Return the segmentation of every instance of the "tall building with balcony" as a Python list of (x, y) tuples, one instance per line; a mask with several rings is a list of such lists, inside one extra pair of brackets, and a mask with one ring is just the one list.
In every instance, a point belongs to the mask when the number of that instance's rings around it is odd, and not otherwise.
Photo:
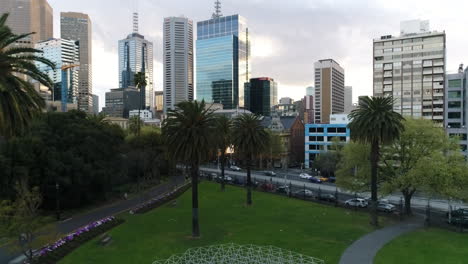
[(92, 95), (93, 93), (92, 84), (92, 25), (91, 20), (87, 14), (72, 12), (61, 12), (61, 38), (65, 39), (78, 41), (79, 49), (79, 60), (80, 68), (79, 66), (78, 95), (78, 108), (83, 111), (90, 113), (92, 113), (93, 109)]
[(250, 58), (250, 48), (249, 33), (246, 19), (239, 15), (223, 16), (221, 13), (219, 0), (216, 4), (216, 11), (213, 15), (212, 19), (197, 22), (196, 71), (197, 80), (196, 87), (196, 99), (200, 101), (203, 100), (210, 103), (219, 103), (223, 105), (225, 109), (234, 109), (238, 107), (242, 108), (245, 104), (244, 93), (244, 84), (249, 81), (251, 69)]
[(138, 13), (133, 13), (133, 33), (129, 34), (125, 39), (119, 40), (118, 46), (119, 70), (119, 84), (120, 88), (126, 88), (131, 86), (135, 86), (134, 75), (139, 72), (145, 73), (147, 85), (140, 88), (141, 92), (141, 109), (152, 109), (154, 104), (153, 77), (153, 45), (151, 41), (146, 40), (144, 36), (138, 33)]
[(164, 47), (163, 52), (164, 56), (163, 60), (164, 68), (164, 112), (166, 113), (168, 109), (173, 109), (179, 103), (185, 101), (192, 101), (194, 98), (193, 48), (193, 22), (187, 18), (183, 17), (170, 17), (164, 19), (164, 30), (163, 39)]
[(245, 83), (244, 93), (245, 91), (245, 108), (249, 110), (253, 113), (265, 116), (271, 116), (272, 107), (277, 104), (277, 83), (272, 78), (266, 77), (249, 79), (251, 82)]
[(345, 73), (343, 68), (333, 59), (326, 59), (324, 60), (320, 60), (314, 64), (315, 72), (315, 123), (328, 123), (330, 114), (334, 114), (343, 113), (345, 109)]
[(9, 13), (7, 24), (11, 29), (13, 33), (18, 35), (28, 33), (35, 32), (37, 33), (16, 42), (16, 44), (25, 45), (33, 45), (38, 42), (47, 40), (53, 37), (53, 10), (47, 0), (2, 0), (0, 4), (0, 14)]
[(414, 20), (401, 22), (400, 36), (385, 35), (373, 41), (373, 72), (374, 96), (392, 96), (394, 100), (394, 111), (398, 112), (405, 116), (420, 117), (438, 122), (444, 122), (445, 65), (446, 57), (446, 37), (445, 32), (430, 31), (429, 21)]
[(39, 42), (35, 44), (34, 48), (43, 52), (38, 54), (38, 56), (45, 58), (55, 63), (56, 67), (52, 69), (52, 68), (40, 62), (36, 62), (36, 65), (40, 71), (47, 74), (54, 84), (51, 101), (60, 101), (62, 105), (71, 104), (77, 105), (78, 101), (79, 75), (77, 68), (70, 68), (65, 70), (61, 70), (62, 66), (75, 65), (79, 62), (79, 47), (76, 41), (64, 39), (50, 39), (50, 40)]
[(447, 133), (451, 136), (456, 136), (460, 138), (460, 146), (463, 153), (468, 158), (468, 148), (467, 150), (468, 143), (467, 139), (468, 133), (467, 119), (468, 115), (468, 66), (465, 70), (462, 63), (459, 68), (458, 72), (454, 74), (446, 74), (445, 115), (445, 125)]

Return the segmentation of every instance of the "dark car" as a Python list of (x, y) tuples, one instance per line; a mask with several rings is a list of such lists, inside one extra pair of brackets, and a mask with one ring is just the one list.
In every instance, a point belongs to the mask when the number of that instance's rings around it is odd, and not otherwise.
[(309, 180), (310, 182), (315, 183), (322, 183), (322, 182), (319, 178), (315, 177), (310, 177)]
[(283, 186), (279, 186), (276, 190), (277, 193), (280, 193), (289, 194), (289, 186), (285, 185)]
[(303, 197), (307, 197), (309, 198), (313, 197), (313, 192), (310, 190), (306, 189), (304, 190), (300, 190), (294, 193), (294, 196), (297, 197), (301, 198)]
[(316, 198), (319, 200), (331, 202), (335, 202), (336, 201), (336, 197), (334, 195), (330, 194), (321, 194)]
[(266, 171), (263, 173), (267, 176), (272, 176), (272, 177), (276, 176), (276, 173), (273, 171)]
[(336, 177), (328, 177), (328, 182), (333, 183), (337, 182), (336, 181)]
[(468, 208), (459, 208), (461, 209), (453, 210), (451, 213), (451, 214), (450, 218), (448, 212), (447, 214), (448, 220), (447, 218), (448, 223), (455, 225), (460, 225), (467, 226), (468, 224)]

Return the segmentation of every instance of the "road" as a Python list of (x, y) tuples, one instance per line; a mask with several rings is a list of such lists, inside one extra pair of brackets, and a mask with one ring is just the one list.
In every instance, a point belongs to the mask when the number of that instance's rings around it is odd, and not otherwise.
[[(109, 216), (118, 214), (119, 213), (130, 209), (136, 206), (142, 202), (141, 195), (127, 200), (122, 200), (116, 203), (96, 209), (81, 215), (75, 216), (70, 219), (56, 223), (56, 228), (60, 233), (67, 234), (87, 224)], [(145, 194), (145, 197), (155, 197), (173, 189), (175, 185), (180, 185), (184, 183), (184, 177), (174, 177), (171, 181), (158, 186)], [(10, 252), (5, 246), (0, 248), (0, 263), (5, 264), (15, 258), (20, 254), (16, 252)]]
[[(314, 190), (319, 190), (326, 192), (333, 193), (337, 190), (339, 194), (349, 198), (354, 197), (354, 193), (343, 189), (337, 188), (335, 184), (328, 183), (318, 184), (312, 183), (307, 180), (299, 178), (301, 170), (288, 170), (288, 172), (278, 171), (275, 177), (266, 176), (262, 172), (256, 171), (252, 171), (252, 178), (255, 178), (258, 182), (269, 181), (279, 184), (289, 185), (290, 184), (300, 186)], [(431, 208), (442, 211), (447, 211), (449, 206), (449, 200), (439, 199), (430, 199)], [(418, 209), (427, 207), (428, 202), (428, 198), (421, 195), (415, 195), (412, 200), (412, 207)], [(393, 194), (380, 198), (387, 199), (394, 204), (399, 204), (403, 196), (398, 194)], [(227, 169), (226, 174), (231, 176), (242, 177), (246, 178), (246, 172), (242, 171), (238, 172)], [(221, 173), (217, 168), (202, 167), (200, 170), (211, 173)], [(461, 202), (457, 202), (451, 201), (450, 204), (455, 207), (468, 207), (468, 205)], [(358, 193), (357, 197), (369, 197), (371, 193)]]

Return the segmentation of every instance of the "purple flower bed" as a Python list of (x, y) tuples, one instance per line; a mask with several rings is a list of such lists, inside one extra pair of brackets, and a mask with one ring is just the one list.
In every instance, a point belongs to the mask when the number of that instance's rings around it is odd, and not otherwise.
[(141, 204), (140, 204), (131, 210), (130, 209), (130, 213), (134, 213), (138, 214), (145, 213), (160, 206), (165, 203), (176, 198), (187, 190), (191, 187), (191, 183), (188, 183), (170, 192), (157, 197), (151, 199)]
[(124, 222), (122, 219), (118, 219), (113, 216), (110, 216), (97, 221), (91, 223), (85, 226), (80, 228), (69, 234), (63, 237), (55, 242), (40, 249), (36, 254), (34, 263), (55, 263), (69, 253), (84, 243), (95, 237)]

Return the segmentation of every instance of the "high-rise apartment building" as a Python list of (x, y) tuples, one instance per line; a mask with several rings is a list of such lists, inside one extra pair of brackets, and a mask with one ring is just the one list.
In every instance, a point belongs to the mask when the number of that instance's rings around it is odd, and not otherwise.
[(272, 107), (277, 104), (277, 83), (272, 78), (266, 77), (256, 78), (250, 79), (250, 82), (245, 83), (245, 108), (249, 110), (253, 113), (265, 116), (271, 116)]
[(312, 86), (308, 87), (306, 89), (306, 95), (310, 96), (314, 96), (315, 94), (315, 88)]
[(329, 118), (331, 114), (338, 114), (344, 112), (345, 100), (345, 75), (344, 70), (334, 59), (327, 59), (323, 60), (320, 60), (314, 64), (315, 70), (315, 123), (329, 123)]
[(50, 40), (39, 42), (34, 47), (42, 52), (37, 55), (47, 59), (55, 63), (56, 67), (52, 69), (52, 68), (40, 62), (36, 62), (36, 65), (40, 71), (46, 73), (53, 82), (54, 86), (52, 90), (52, 101), (61, 101), (63, 111), (66, 111), (65, 105), (70, 104), (77, 104), (78, 99), (79, 75), (77, 68), (71, 68), (61, 71), (62, 66), (73, 65), (77, 64), (79, 60), (79, 48), (77, 42), (73, 40), (59, 39), (50, 39)]
[(164, 112), (175, 107), (179, 103), (185, 101), (192, 101), (194, 98), (193, 47), (193, 22), (187, 18), (183, 17), (171, 17), (164, 19), (163, 49), (164, 79)]
[(250, 45), (249, 36), (246, 19), (238, 15), (222, 16), (219, 1), (216, 5), (217, 8), (212, 19), (198, 22), (197, 25), (196, 69), (197, 81), (196, 89), (197, 93), (196, 99), (200, 101), (203, 100), (210, 103), (219, 103), (223, 105), (224, 109), (233, 109), (239, 107), (244, 107), (244, 83), (249, 81), (251, 69), (250, 58)]
[(447, 133), (451, 136), (456, 136), (460, 138), (460, 146), (463, 153), (468, 158), (468, 138), (467, 140), (468, 132), (467, 120), (468, 116), (468, 66), (465, 70), (462, 65), (460, 65), (458, 72), (454, 74), (446, 74), (445, 115), (445, 125)]
[(53, 10), (47, 0), (2, 0), (0, 4), (0, 14), (9, 13), (7, 24), (12, 30), (13, 33), (20, 34), (35, 32), (37, 33), (15, 43), (19, 44), (34, 45), (35, 43), (53, 38)]
[(345, 86), (344, 95), (344, 113), (349, 114), (354, 108), (353, 102), (352, 99), (353, 94), (353, 90), (352, 86)]
[(445, 32), (430, 31), (428, 21), (414, 20), (401, 23), (400, 36), (387, 35), (373, 40), (374, 53), (373, 60), (374, 96), (392, 96), (394, 100), (394, 111), (398, 112), (405, 116), (419, 117), (443, 123), (444, 117), (445, 69), (446, 37)]
[(138, 13), (133, 13), (133, 33), (129, 34), (126, 39), (119, 40), (119, 87), (124, 88), (131, 86), (135, 86), (134, 79), (134, 75), (139, 72), (143, 72), (145, 73), (147, 85), (140, 88), (142, 96), (142, 103), (141, 108), (148, 109), (153, 108), (154, 101), (153, 78), (153, 45), (151, 41), (146, 40), (144, 36), (138, 33)]
[(72, 12), (61, 12), (61, 38), (78, 41), (79, 49), (79, 65), (78, 104), (78, 108), (83, 111), (90, 113), (93, 111), (92, 92), (93, 92), (92, 85), (92, 22), (87, 14)]

